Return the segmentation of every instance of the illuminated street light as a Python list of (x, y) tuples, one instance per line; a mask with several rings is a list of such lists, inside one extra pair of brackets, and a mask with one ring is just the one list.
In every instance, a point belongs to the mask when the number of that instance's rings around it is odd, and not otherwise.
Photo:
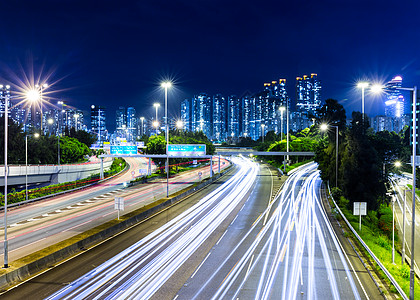
[(323, 131), (327, 131), (328, 129), (328, 127), (335, 127), (336, 131), (336, 170), (335, 174), (336, 179), (335, 186), (338, 187), (338, 156), (339, 138), (339, 130), (338, 126), (330, 125), (326, 124), (322, 124), (321, 123), (320, 128)]
[[(166, 141), (166, 145), (170, 144), (169, 143), (169, 136), (168, 117), (168, 102), (167, 104), (168, 98), (168, 87), (169, 89), (172, 85), (171, 82), (167, 81), (168, 82), (164, 82), (160, 85), (165, 89), (165, 129)], [(166, 168), (167, 178), (167, 197), (169, 197), (169, 157), (167, 152)]]
[(158, 103), (154, 103), (153, 106), (155, 107), (156, 111), (156, 115), (155, 122), (153, 122), (153, 124), (156, 128), (156, 137), (157, 135), (157, 124), (156, 126), (154, 125), (156, 121), (158, 125), (158, 109), (160, 106), (160, 104)]
[[(26, 200), (28, 200), (28, 179), (27, 174), (28, 176), (28, 169), (27, 171), (28, 165), (28, 135), (26, 135), (25, 138), (25, 170), (26, 168), (25, 175), (25, 180)], [(33, 137), (37, 138), (41, 135), (38, 133), (34, 133)]]
[(283, 138), (283, 114), (286, 109), (284, 106), (282, 106), (279, 108), (281, 115), (281, 131), (280, 129), (281, 137), (281, 141)]
[(35, 102), (39, 100), (40, 100), (40, 94), (38, 90), (33, 89), (26, 91), (26, 99), (30, 101), (31, 102)]
[(141, 133), (140, 131), (142, 137), (144, 134), (144, 120), (145, 118), (144, 117), (140, 117), (141, 125)]
[(365, 115), (364, 106), (364, 102), (365, 90), (369, 85), (369, 83), (367, 82), (359, 82), (357, 85), (357, 87), (362, 89), (362, 117), (364, 121), (364, 113)]
[(177, 122), (176, 120), (176, 127), (179, 129), (183, 129), (183, 127), (184, 125), (182, 120), (178, 120)]
[(262, 130), (262, 143), (264, 143), (264, 137), (265, 133), (264, 128), (265, 128), (265, 124), (261, 124)]

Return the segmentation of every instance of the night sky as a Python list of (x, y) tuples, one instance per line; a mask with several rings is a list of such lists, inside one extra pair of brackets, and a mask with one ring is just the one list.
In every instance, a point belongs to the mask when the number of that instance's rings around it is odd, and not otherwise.
[[(157, 101), (163, 104), (164, 94), (160, 86), (161, 80), (170, 79), (176, 85), (169, 93), (169, 114), (173, 117), (179, 116), (179, 102), (199, 92), (214, 93), (243, 95), (247, 91), (252, 93), (261, 90), (264, 82), (286, 78), (290, 98), (294, 101), (295, 77), (316, 72), (323, 85), (322, 99), (333, 98), (343, 104), (349, 116), (353, 110), (361, 110), (360, 91), (354, 88), (357, 81), (363, 79), (385, 82), (397, 74), (403, 77), (403, 85), (409, 87), (420, 83), (420, 1), (371, 1), (367, 0), (293, 1), (175, 1), (152, 0), (148, 1), (2, 1), (0, 8), (0, 82), (16, 84), (26, 76), (39, 76), (52, 84), (49, 96), (60, 99), (88, 113), (91, 104), (107, 107), (108, 129), (114, 130), (115, 109), (119, 106), (135, 106), (139, 116), (151, 116), (154, 112), (152, 104)], [(366, 95), (366, 112), (372, 116), (383, 113), (383, 105), (380, 98)]]

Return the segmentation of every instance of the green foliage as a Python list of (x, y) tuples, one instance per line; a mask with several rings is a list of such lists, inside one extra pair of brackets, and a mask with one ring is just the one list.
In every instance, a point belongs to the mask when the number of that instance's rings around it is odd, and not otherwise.
[(61, 161), (63, 163), (67, 163), (82, 162), (85, 160), (85, 156), (89, 155), (90, 151), (88, 147), (84, 144), (78, 141), (77, 139), (66, 136), (64, 136), (60, 138)]
[[(8, 124), (8, 163), (13, 164), (25, 164), (25, 135), (22, 131), (22, 126), (17, 124), (11, 119), (9, 117)], [(0, 119), (0, 152), (1, 154), (0, 159), (0, 163), (4, 165), (4, 127), (5, 119), (3, 115)]]
[(392, 238), (392, 222), (393, 218), (392, 213), (392, 209), (390, 208), (386, 205), (381, 205), (379, 211), (379, 217), (378, 226), (379, 230), (385, 234), (388, 238)]
[(125, 169), (126, 165), (126, 161), (122, 158), (115, 158), (110, 168), (110, 171), (113, 173), (117, 173)]
[(83, 130), (77, 130), (77, 132), (73, 126), (69, 131), (66, 131), (66, 136), (77, 139), (80, 142), (84, 144), (88, 147), (89, 147), (96, 142), (97, 138), (97, 136), (93, 134), (87, 132)]

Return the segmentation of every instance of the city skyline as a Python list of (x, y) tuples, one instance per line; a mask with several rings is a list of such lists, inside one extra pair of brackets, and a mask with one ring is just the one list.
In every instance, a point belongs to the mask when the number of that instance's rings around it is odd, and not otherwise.
[[(121, 103), (147, 116), (153, 116), (153, 102), (163, 102), (164, 94), (160, 86), (161, 80), (172, 79), (175, 87), (169, 90), (169, 112), (175, 113), (184, 99), (200, 92), (240, 96), (247, 92), (254, 93), (268, 78), (276, 80), (284, 78), (291, 84), (296, 77), (316, 71), (323, 83), (323, 99), (334, 98), (344, 105), (348, 115), (354, 110), (361, 110), (360, 91), (355, 88), (357, 81), (366, 79), (387, 82), (397, 75), (402, 75), (407, 86), (413, 86), (420, 78), (420, 65), (415, 51), (418, 47), (419, 36), (415, 22), (420, 3), (404, 2), (390, 9), (383, 1), (306, 2), (302, 4), (273, 2), (260, 3), (208, 1), (193, 3), (189, 1), (155, 1), (148, 3), (130, 1), (116, 7), (106, 0), (100, 5), (76, 1), (34, 3), (30, 1), (22, 1), (18, 3), (4, 2), (0, 25), (5, 29), (1, 36), (3, 46), (0, 50), (0, 80), (15, 81), (19, 76), (21, 67), (27, 71), (34, 69), (35, 77), (42, 71), (43, 76), (72, 106), (81, 108), (88, 114), (90, 105), (105, 106), (109, 112), (116, 111)], [(384, 106), (382, 99), (367, 95), (365, 110), (370, 115), (382, 113)], [(288, 95), (293, 95), (295, 85), (289, 84), (287, 88)]]

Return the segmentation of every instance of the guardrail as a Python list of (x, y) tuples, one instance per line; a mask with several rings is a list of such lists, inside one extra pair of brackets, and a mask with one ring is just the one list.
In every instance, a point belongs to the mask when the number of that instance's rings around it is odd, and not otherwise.
[(346, 218), (335, 201), (331, 193), (330, 187), (328, 183), (328, 190), (332, 200), (336, 208), (347, 225), (352, 232), (363, 246), (367, 252), (368, 252), (385, 274), (397, 290), (402, 297), (402, 298), (407, 300), (409, 299), (397, 282), (386, 268), (370, 249), (360, 236), (358, 234), (350, 223)]

